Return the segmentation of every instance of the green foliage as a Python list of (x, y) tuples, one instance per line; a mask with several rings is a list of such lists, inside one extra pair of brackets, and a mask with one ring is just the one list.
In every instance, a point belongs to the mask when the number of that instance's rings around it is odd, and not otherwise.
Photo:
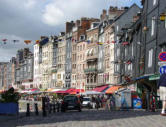
[(59, 98), (58, 97), (58, 96), (55, 92), (53, 95), (54, 100), (55, 99)]
[(12, 102), (17, 103), (19, 99), (20, 98), (18, 93), (14, 92), (14, 88), (10, 88), (9, 90), (3, 93), (2, 93), (0, 102), (7, 103), (8, 103)]

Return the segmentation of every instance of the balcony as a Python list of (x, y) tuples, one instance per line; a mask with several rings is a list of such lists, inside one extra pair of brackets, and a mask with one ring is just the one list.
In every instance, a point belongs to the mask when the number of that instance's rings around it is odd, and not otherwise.
[(97, 73), (97, 68), (86, 68), (88, 69), (84, 69), (85, 74), (92, 73)]
[(98, 59), (98, 55), (91, 55), (93, 56), (89, 55), (87, 57), (87, 61), (94, 61)]
[(57, 69), (51, 69), (53, 70), (50, 72), (55, 73), (57, 72)]

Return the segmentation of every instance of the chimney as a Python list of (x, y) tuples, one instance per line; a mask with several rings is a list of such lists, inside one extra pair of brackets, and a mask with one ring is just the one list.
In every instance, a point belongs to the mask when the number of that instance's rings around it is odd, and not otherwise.
[(74, 25), (74, 22), (72, 21), (70, 22), (66, 22), (66, 33), (67, 33), (71, 32)]
[(80, 20), (76, 20), (76, 27), (80, 26)]
[(104, 9), (103, 8), (102, 14), (100, 16), (100, 20), (103, 21), (105, 19), (107, 15), (107, 11)]
[(103, 9), (103, 18), (105, 18), (107, 14), (107, 10)]

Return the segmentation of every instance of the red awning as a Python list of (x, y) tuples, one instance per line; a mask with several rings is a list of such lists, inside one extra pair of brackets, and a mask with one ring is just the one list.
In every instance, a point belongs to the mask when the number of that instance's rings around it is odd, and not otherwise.
[(82, 92), (84, 92), (84, 89), (77, 89), (71, 88), (66, 90), (62, 91), (64, 90), (58, 91), (54, 92), (56, 93), (67, 94), (76, 94)]
[(102, 92), (108, 88), (108, 85), (104, 85), (106, 86), (97, 87), (92, 90), (93, 91)]
[(56, 91), (55, 93), (63, 94), (67, 94), (66, 91)]
[(71, 94), (78, 94), (84, 92), (84, 89), (76, 89), (73, 91), (69, 93)]

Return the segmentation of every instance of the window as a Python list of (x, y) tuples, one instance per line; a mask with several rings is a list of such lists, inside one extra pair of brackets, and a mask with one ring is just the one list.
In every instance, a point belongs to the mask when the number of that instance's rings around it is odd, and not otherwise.
[(115, 73), (117, 70), (117, 64), (115, 64)]
[(117, 56), (120, 56), (120, 49), (118, 47), (117, 52)]
[(150, 49), (149, 52), (148, 62), (148, 66), (149, 68), (152, 67), (153, 54), (153, 49)]
[(154, 34), (155, 28), (155, 15), (154, 17), (153, 15), (152, 20), (151, 32), (151, 36), (155, 35)]
[(86, 40), (85, 39), (85, 35), (81, 35), (80, 37), (80, 41)]
[(156, 5), (157, 1), (158, 0), (153, 0), (153, 5)]
[(117, 67), (117, 71), (120, 71), (120, 65), (118, 63)]
[(127, 71), (127, 64), (125, 64), (125, 71)]
[(125, 56), (129, 55), (127, 54), (128, 52), (127, 53), (127, 48), (125, 48)]
[(58, 79), (61, 79), (61, 74), (58, 74)]
[(164, 26), (165, 24), (165, 29), (166, 27), (166, 18), (164, 22), (165, 22)]
[(117, 33), (119, 30), (119, 26), (117, 24)]
[(132, 56), (134, 56), (134, 47), (132, 43)]

